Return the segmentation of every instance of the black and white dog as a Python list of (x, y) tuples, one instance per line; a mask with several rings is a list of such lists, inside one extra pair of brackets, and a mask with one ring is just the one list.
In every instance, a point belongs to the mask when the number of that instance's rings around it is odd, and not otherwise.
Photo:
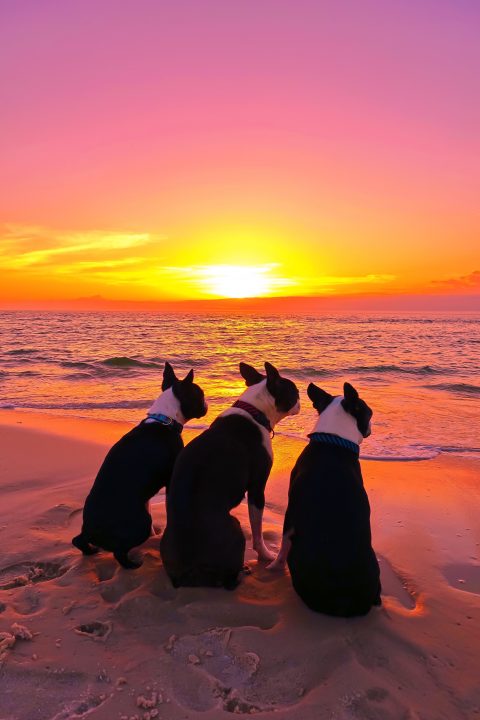
[(300, 455), (291, 473), (288, 504), (284, 524), (282, 545), (276, 560), (270, 565), (269, 569), (281, 569), (287, 561), (295, 590), (309, 608), (318, 612), (345, 617), (366, 614), (372, 606), (381, 604), (379, 566), (371, 544), (370, 509), (367, 493), (364, 488), (359, 459), (359, 447), (363, 439), (370, 435), (372, 411), (349, 383), (344, 383), (344, 395), (335, 397), (311, 383), (308, 388), (308, 395), (319, 415), (308, 444)]
[(235, 403), (218, 417), (207, 430), (190, 442), (177, 460), (167, 495), (167, 526), (160, 545), (164, 566), (174, 586), (223, 586), (231, 590), (237, 585), (244, 562), (245, 538), (239, 523), (229, 512), (240, 504), (247, 492), (253, 546), (260, 559), (269, 560), (274, 558), (264, 543), (262, 528), (263, 511), (265, 502), (264, 491), (273, 461), (271, 435), (274, 427), (282, 418), (299, 413), (299, 394), (294, 382), (281, 377), (277, 369), (269, 363), (265, 363), (266, 377), (247, 364), (240, 362), (240, 371), (248, 388)]
[(109, 451), (98, 473), (84, 506), (82, 532), (72, 540), (73, 545), (87, 555), (97, 552), (98, 547), (111, 551), (122, 566), (128, 569), (138, 568), (141, 564), (132, 561), (128, 556), (129, 550), (145, 542), (151, 534), (152, 519), (149, 510), (149, 500), (163, 487), (168, 486), (175, 460), (184, 446), (181, 434), (184, 424), (190, 419), (203, 417), (207, 411), (203, 390), (193, 382), (194, 373), (192, 369), (183, 380), (178, 380), (171, 365), (166, 361), (163, 377), (162, 392), (150, 409), (146, 418), (117, 442)]

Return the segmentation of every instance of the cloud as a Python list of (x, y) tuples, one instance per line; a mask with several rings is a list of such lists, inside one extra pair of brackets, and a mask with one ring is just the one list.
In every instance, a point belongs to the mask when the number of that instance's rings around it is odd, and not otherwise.
[(381, 285), (383, 286), (392, 282), (396, 279), (396, 275), (386, 274), (368, 274), (359, 276), (320, 276), (299, 278), (298, 281), (305, 295), (330, 295), (334, 293), (340, 292), (341, 294), (372, 290), (377, 286)]
[(480, 270), (476, 270), (468, 274), (443, 280), (436, 280), (432, 281), (432, 285), (439, 289), (447, 291), (468, 292), (474, 292), (476, 293), (480, 291)]
[(91, 262), (92, 255), (97, 256), (98, 261), (111, 265), (114, 256), (133, 249), (146, 248), (158, 241), (158, 237), (153, 238), (149, 233), (135, 233), (108, 231), (62, 232), (36, 226), (23, 226), (7, 225), (0, 237), (0, 260), (2, 267), (9, 269), (32, 269), (49, 266), (51, 270), (63, 272), (76, 255), (79, 263), (85, 255), (88, 259), (83, 262)]

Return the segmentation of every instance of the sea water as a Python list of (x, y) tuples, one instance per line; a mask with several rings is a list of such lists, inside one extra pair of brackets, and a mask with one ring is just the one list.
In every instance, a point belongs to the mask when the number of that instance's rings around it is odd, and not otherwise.
[(374, 411), (371, 435), (362, 445), (362, 456), (385, 460), (431, 458), (442, 452), (480, 457), (480, 313), (392, 313), (269, 316), (172, 314), (145, 312), (4, 312), (0, 314), (0, 406), (103, 419), (139, 422), (160, 390), (165, 359), (170, 361), (181, 378), (193, 366), (196, 380), (204, 389), (210, 407), (207, 417), (190, 423), (190, 427), (207, 427), (219, 412), (231, 405), (245, 388), (237, 366), (242, 360), (262, 371), (266, 360), (277, 366), (283, 375), (294, 380), (299, 387), (302, 407), (299, 415), (285, 420), (277, 426), (276, 433), (306, 438), (317, 417), (305, 392), (310, 381), (336, 395), (342, 394), (343, 382), (351, 382)]

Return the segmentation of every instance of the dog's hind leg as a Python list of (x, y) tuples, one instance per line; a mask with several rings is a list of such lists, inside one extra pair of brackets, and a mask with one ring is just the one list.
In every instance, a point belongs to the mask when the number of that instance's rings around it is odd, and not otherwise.
[(85, 555), (91, 555), (95, 554), (99, 552), (99, 548), (94, 546), (90, 544), (83, 534), (78, 534), (80, 535), (74, 537), (71, 542), (78, 549)]
[(136, 562), (131, 560), (128, 556), (128, 550), (117, 549), (113, 552), (114, 556), (117, 561), (123, 568), (128, 569), (137, 569), (142, 566), (142, 562)]

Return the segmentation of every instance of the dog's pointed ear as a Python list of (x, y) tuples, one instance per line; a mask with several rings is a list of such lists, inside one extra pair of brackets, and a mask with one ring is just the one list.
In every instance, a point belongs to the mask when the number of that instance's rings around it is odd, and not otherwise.
[(270, 394), (274, 395), (274, 391), (277, 385), (280, 378), (280, 374), (278, 370), (274, 366), (268, 362), (265, 362), (264, 366), (266, 371), (267, 379), (267, 388)]
[(182, 383), (187, 384), (191, 384), (193, 383), (194, 375), (194, 371), (192, 368), (183, 380)]
[(258, 383), (264, 380), (264, 376), (251, 366), (241, 361), (239, 366), (240, 372), (246, 383), (247, 387)]
[(307, 390), (307, 394), (309, 398), (312, 402), (313, 406), (318, 412), (320, 414), (331, 403), (334, 398), (335, 397), (317, 386), (313, 383), (309, 383)]
[(166, 360), (163, 374), (162, 391), (166, 390), (173, 386), (177, 381), (175, 373), (170, 363)]
[(267, 377), (268, 379), (277, 380), (280, 378), (280, 374), (278, 370), (270, 363), (269, 362), (265, 362), (264, 366), (266, 371)]
[(345, 381), (343, 391), (344, 389), (344, 399), (349, 403), (353, 403), (357, 401), (359, 397), (357, 390), (349, 383)]

